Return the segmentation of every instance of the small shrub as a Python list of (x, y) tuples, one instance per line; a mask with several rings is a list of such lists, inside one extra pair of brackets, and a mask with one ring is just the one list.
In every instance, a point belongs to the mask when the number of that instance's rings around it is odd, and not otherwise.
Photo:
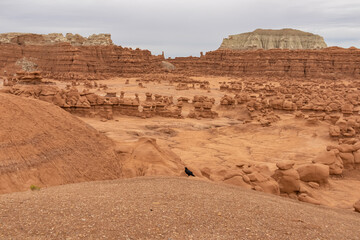
[(35, 185), (31, 185), (30, 188), (32, 191), (39, 190), (40, 190), (40, 187), (39, 187)]
[(139, 176), (145, 176), (146, 171), (145, 170), (144, 166), (140, 166), (142, 167), (138, 167), (138, 169), (136, 171), (136, 175)]

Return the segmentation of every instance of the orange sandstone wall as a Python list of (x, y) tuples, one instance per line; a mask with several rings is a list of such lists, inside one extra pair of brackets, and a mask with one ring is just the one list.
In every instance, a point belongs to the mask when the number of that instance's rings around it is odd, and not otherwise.
[[(218, 50), (209, 52), (200, 57), (175, 58), (168, 61), (176, 66), (175, 73), (190, 75), (204, 75), (250, 77), (302, 78), (342, 79), (340, 78), (360, 79), (360, 49), (345, 49), (334, 47), (318, 50), (283, 50), (279, 49), (265, 50)], [(0, 76), (5, 69), (9, 75), (21, 69), (14, 63), (24, 58), (36, 64), (38, 70), (43, 72), (43, 77), (58, 79), (99, 79), (117, 76), (135, 76), (143, 74), (164, 72), (160, 62), (164, 60), (163, 56), (153, 56), (149, 50), (134, 50), (115, 45), (101, 46), (74, 46), (68, 43), (63, 43), (47, 45), (29, 45), (2, 43), (0, 47)]]
[(182, 73), (190, 75), (217, 75), (247, 77), (265, 77), (288, 78), (316, 78), (337, 79), (341, 78), (360, 79), (360, 50), (355, 48), (346, 49), (334, 47), (318, 50), (284, 50), (280, 49), (266, 50), (218, 50), (209, 52), (199, 58), (195, 57), (180, 58), (176, 58), (169, 61), (176, 66), (178, 73)]
[(21, 68), (15, 64), (19, 60), (25, 58), (37, 65), (37, 70), (42, 71), (44, 77), (59, 79), (92, 79), (105, 78), (115, 76), (122, 76), (156, 72), (160, 72), (160, 62), (165, 59), (161, 56), (153, 56), (149, 50), (134, 50), (113, 45), (105, 46), (73, 46), (68, 43), (61, 43), (52, 45), (28, 45), (6, 44), (0, 44), (0, 76), (5, 69), (10, 74)]

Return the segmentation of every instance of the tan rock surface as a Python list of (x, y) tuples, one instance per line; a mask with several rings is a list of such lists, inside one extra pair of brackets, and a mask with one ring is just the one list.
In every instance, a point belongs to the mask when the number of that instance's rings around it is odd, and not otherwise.
[(86, 46), (93, 45), (112, 45), (113, 43), (111, 39), (111, 34), (93, 34), (87, 38), (79, 35), (80, 34), (75, 34), (67, 33), (65, 36), (61, 33), (42, 34), (22, 33), (2, 33), (0, 36), (0, 43), (9, 43), (23, 45), (48, 45), (62, 43), (70, 43), (71, 45), (78, 46), (82, 45)]
[(273, 30), (267, 29), (258, 29), (252, 32), (235, 35), (230, 35), (229, 37), (224, 39), (219, 49), (243, 50), (246, 49), (272, 49), (276, 48), (285, 49), (309, 49), (326, 48), (327, 46), (324, 40), (321, 36), (306, 32), (300, 31), (301, 30), (289, 29)]

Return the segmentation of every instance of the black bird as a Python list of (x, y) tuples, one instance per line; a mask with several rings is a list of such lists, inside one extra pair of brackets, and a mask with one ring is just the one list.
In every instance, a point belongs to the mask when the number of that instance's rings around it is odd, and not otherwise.
[(192, 171), (190, 171), (186, 166), (185, 168), (185, 172), (188, 176), (192, 176), (195, 177)]

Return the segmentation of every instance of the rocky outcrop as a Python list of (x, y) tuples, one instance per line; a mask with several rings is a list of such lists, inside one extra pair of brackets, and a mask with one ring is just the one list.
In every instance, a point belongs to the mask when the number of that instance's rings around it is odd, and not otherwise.
[(273, 178), (278, 182), (279, 186), (280, 192), (285, 194), (289, 194), (298, 192), (300, 189), (300, 178), (299, 174), (293, 167), (295, 163), (291, 161), (285, 161), (277, 163), (277, 165), (278, 169), (277, 169), (272, 177)]
[(195, 95), (192, 101), (194, 108), (194, 110), (191, 110), (188, 115), (189, 118), (194, 118), (198, 119), (203, 118), (214, 118), (218, 116), (218, 113), (214, 111), (212, 111), (212, 108), (215, 102), (215, 99), (213, 98), (209, 98), (205, 96), (201, 96)]
[[(106, 45), (108, 46), (96, 45), (90, 46), (91, 42), (82, 45), (76, 46), (69, 43), (60, 43), (48, 45), (23, 45), (7, 43), (5, 44), (0, 44), (0, 75), (6, 74), (10, 76), (23, 68), (23, 58), (31, 61), (37, 70), (41, 71), (44, 78), (62, 79), (66, 80), (77, 79), (101, 79), (116, 76), (121, 76), (134, 75), (153, 72), (165, 72), (161, 67), (161, 61), (164, 60), (162, 56), (153, 56), (150, 51), (137, 49), (135, 50), (114, 45)], [(97, 41), (95, 37), (92, 42), (93, 43)]]
[(313, 163), (319, 164), (323, 164), (329, 166), (329, 173), (332, 175), (341, 175), (344, 169), (358, 169), (360, 165), (360, 142), (355, 139), (348, 139), (346, 143), (341, 143), (337, 145), (329, 145), (326, 149), (327, 151), (320, 154), (314, 159), (313, 158)]
[(61, 43), (70, 43), (71, 45), (78, 46), (85, 45), (83, 46), (106, 45), (113, 45), (110, 34), (93, 34), (87, 38), (82, 36), (78, 34), (67, 33), (65, 36), (61, 33), (42, 34), (22, 33), (5, 33), (0, 35), (0, 43), (9, 43), (21, 45), (51, 45)]
[(297, 50), (279, 49), (250, 51), (226, 50), (219, 50), (208, 52), (201, 57), (185, 57), (168, 60), (177, 68), (172, 72), (190, 75), (207, 75), (224, 76), (269, 78), (308, 79), (330, 79), (332, 80), (344, 78), (355, 79), (360, 79), (360, 66), (358, 63), (360, 60), (360, 50), (355, 48), (344, 49), (336, 47), (316, 50)]
[(321, 164), (305, 164), (303, 165), (302, 165), (296, 169), (298, 171), (300, 178), (301, 181), (308, 182), (315, 182), (321, 184), (326, 183), (328, 182), (329, 172), (329, 168), (327, 165)]
[(234, 35), (230, 35), (229, 37), (224, 39), (219, 49), (243, 50), (252, 49), (276, 49), (274, 48), (283, 49), (313, 49), (326, 48), (327, 46), (324, 40), (321, 36), (306, 32), (298, 30), (292, 29), (270, 30), (266, 29), (258, 29), (252, 32), (251, 32)]
[(151, 138), (140, 138), (129, 150), (125, 151), (122, 149), (117, 150), (125, 156), (125, 159), (122, 166), (122, 170), (125, 177), (150, 176), (167, 176), (172, 175), (179, 176), (184, 173), (184, 164), (180, 158), (174, 153), (169, 149), (164, 148), (160, 148), (155, 139)]
[[(63, 34), (50, 34), (46, 35), (32, 34), (22, 34), (12, 33), (8, 34), (0, 34), (0, 76), (5, 71), (10, 75), (21, 69), (27, 71), (41, 70), (44, 78), (65, 79), (99, 79), (120, 76), (133, 76), (151, 73), (162, 73), (170, 71), (182, 77), (172, 81), (185, 83), (187, 76), (209, 75), (220, 76), (275, 78), (294, 79), (292, 78), (305, 79), (355, 79), (360, 79), (360, 50), (355, 48), (345, 49), (335, 47), (331, 48), (311, 50), (296, 50), (280, 49), (248, 51), (228, 50), (218, 50), (209, 52), (199, 57), (191, 57), (170, 59), (165, 62), (164, 55), (154, 56), (147, 50), (123, 48), (112, 44), (110, 36), (105, 34), (95, 35), (85, 38), (76, 34), (67, 34), (64, 38)], [(237, 92), (241, 90), (241, 86), (236, 83), (227, 88)], [(353, 110), (352, 105), (340, 106), (342, 111), (346, 113)], [(208, 88), (205, 83), (203, 90)]]
[(313, 161), (313, 163), (317, 163), (322, 164), (329, 166), (329, 174), (334, 175), (338, 175), (342, 174), (344, 168), (342, 159), (341, 158), (339, 155), (339, 150), (335, 149), (332, 149), (329, 151), (324, 152), (316, 157)]
[[(54, 104), (73, 114), (84, 117), (93, 117), (98, 116), (104, 121), (112, 119), (114, 115), (123, 115), (147, 118), (158, 116), (172, 118), (182, 118), (182, 105), (180, 104), (174, 105), (171, 97), (163, 96), (156, 94), (154, 99), (152, 99), (152, 94), (150, 94), (151, 101), (140, 102), (138, 94), (135, 94), (135, 98), (124, 97), (125, 93), (121, 92), (119, 97), (116, 96), (116, 92), (108, 92), (106, 96), (97, 95), (86, 88), (80, 93), (76, 87), (73, 87), (76, 85), (75, 80), (72, 88), (68, 85), (67, 89), (61, 89), (55, 86), (46, 86), (41, 82), (41, 78), (37, 72), (21, 75), (18, 80), (27, 82), (23, 85), (15, 85), (2, 91), (19, 96), (34, 98)], [(85, 87), (97, 85), (97, 83), (85, 82), (84, 85)], [(42, 85), (33, 86), (39, 84), (39, 80)]]

